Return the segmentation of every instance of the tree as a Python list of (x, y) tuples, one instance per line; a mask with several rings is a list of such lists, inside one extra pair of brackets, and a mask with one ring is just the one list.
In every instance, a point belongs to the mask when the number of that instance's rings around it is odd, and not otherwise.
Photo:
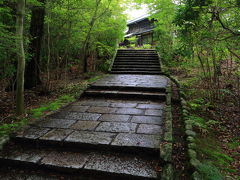
[(37, 1), (41, 3), (40, 6), (36, 5), (32, 7), (32, 13), (30, 27), (30, 32), (31, 38), (29, 48), (30, 60), (28, 64), (27, 63), (25, 78), (25, 87), (27, 88), (31, 88), (41, 84), (40, 75), (39, 76), (40, 71), (40, 67), (39, 69), (40, 63), (41, 52), (43, 33), (44, 35), (44, 22), (45, 10), (43, 5), (45, 2), (45, 0), (39, 0)]
[(17, 115), (20, 115), (24, 113), (24, 81), (25, 63), (25, 56), (23, 38), (24, 21), (25, 9), (25, 0), (17, 0), (17, 8), (16, 27), (16, 38), (17, 36), (16, 44), (18, 61), (17, 74), (17, 84), (16, 103), (16, 109)]

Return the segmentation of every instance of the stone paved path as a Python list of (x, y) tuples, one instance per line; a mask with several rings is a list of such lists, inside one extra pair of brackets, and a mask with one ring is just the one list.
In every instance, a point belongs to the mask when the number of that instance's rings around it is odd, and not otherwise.
[[(98, 177), (95, 179), (111, 179), (115, 178), (124, 179), (157, 179), (161, 169), (159, 155), (160, 144), (164, 130), (165, 89), (169, 82), (166, 77), (159, 75), (125, 75), (116, 74), (109, 75), (93, 84), (80, 99), (57, 112), (45, 118), (37, 120), (16, 134), (0, 154), (1, 165), (3, 163), (9, 166), (20, 166), (35, 169), (50, 170), (54, 172), (62, 172), (67, 179), (74, 179), (74, 177), (70, 178), (73, 172), (79, 174), (83, 177)], [(29, 172), (29, 176), (22, 179), (28, 179), (33, 175)]]

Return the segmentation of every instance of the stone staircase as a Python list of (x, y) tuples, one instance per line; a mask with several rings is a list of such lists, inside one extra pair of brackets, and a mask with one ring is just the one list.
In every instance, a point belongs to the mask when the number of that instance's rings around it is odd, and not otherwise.
[(159, 59), (158, 55), (155, 50), (143, 50), (119, 49), (117, 53), (116, 57), (111, 70), (111, 74), (143, 74), (160, 75), (161, 73)]
[(29, 126), (16, 133), (0, 153), (0, 179), (22, 179), (26, 180), (37, 179), (60, 179), (95, 180), (110, 180), (114, 179), (129, 180), (154, 180), (161, 179), (161, 173), (164, 162), (160, 157), (160, 144), (163, 140), (165, 113), (166, 87), (170, 84), (167, 78), (161, 75), (160, 67), (157, 55), (154, 50), (119, 50), (111, 72), (113, 73), (93, 83), (85, 92), (81, 98), (77, 101), (48, 116), (35, 121), (29, 124)]

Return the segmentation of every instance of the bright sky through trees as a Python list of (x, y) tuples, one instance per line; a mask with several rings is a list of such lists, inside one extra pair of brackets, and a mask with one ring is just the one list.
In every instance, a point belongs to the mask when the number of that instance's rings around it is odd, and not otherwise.
[(147, 5), (142, 5), (138, 8), (135, 8), (137, 7), (133, 5), (129, 7), (125, 12), (126, 12), (128, 16), (128, 20), (130, 20), (141, 17), (142, 16), (148, 14), (148, 10)]

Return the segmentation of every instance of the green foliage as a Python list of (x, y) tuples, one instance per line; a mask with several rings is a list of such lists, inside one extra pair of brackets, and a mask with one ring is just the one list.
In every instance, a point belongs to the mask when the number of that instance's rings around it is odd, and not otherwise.
[[(215, 173), (216, 177), (220, 177), (216, 174), (222, 174), (221, 176), (228, 172), (236, 172), (235, 170), (231, 168), (231, 164), (233, 161), (233, 159), (228, 155), (222, 151), (221, 146), (217, 140), (213, 135), (209, 134), (208, 137), (200, 138), (197, 141), (198, 147), (197, 149), (199, 154), (201, 154), (204, 159), (204, 164), (206, 164), (212, 166), (212, 167), (209, 167), (209, 172), (207, 169), (205, 165), (202, 167), (200, 167), (200, 170), (205, 178), (206, 175), (206, 178), (208, 173), (210, 178), (211, 176), (212, 173)], [(222, 173), (218, 173), (217, 169), (221, 170)], [(214, 167), (214, 166), (217, 168), (211, 168)]]
[(12, 133), (26, 125), (28, 122), (29, 121), (25, 118), (21, 118), (23, 119), (18, 120), (17, 119), (15, 123), (8, 124), (4, 124), (0, 126), (0, 137), (5, 136), (3, 135), (8, 135)]
[(228, 143), (228, 147), (231, 149), (234, 149), (240, 146), (240, 138), (234, 138), (236, 139), (232, 139), (232, 141)]
[[(123, 4), (124, 0), (104, 0), (98, 1), (86, 0), (82, 1), (71, 0), (67, 1), (48, 1), (46, 7), (48, 12), (45, 23), (45, 30), (47, 33), (47, 26), (49, 26), (50, 32), (50, 37), (48, 40), (48, 36), (45, 36), (45, 45), (50, 38), (52, 63), (60, 64), (59, 66), (72, 63), (75, 64), (81, 64), (83, 60), (84, 56), (94, 56), (94, 61), (98, 60), (96, 65), (97, 69), (103, 70), (108, 69), (105, 67), (109, 64), (107, 60), (112, 58), (115, 49), (117, 40), (121, 40), (124, 35), (124, 30), (126, 26), (126, 17), (123, 13), (125, 5)], [(46, 45), (43, 50), (43, 57), (44, 61), (47, 61), (48, 52), (48, 48)]]
[(142, 48), (145, 49), (151, 49), (152, 47), (152, 45), (150, 44), (143, 44)]
[(223, 180), (223, 178), (221, 174), (217, 168), (216, 166), (215, 168), (215, 166), (208, 163), (202, 163), (197, 167), (199, 168), (197, 168), (200, 174), (202, 179), (207, 180)]
[(136, 36), (131, 36), (133, 37), (128, 38), (128, 40), (130, 43), (130, 45), (134, 45), (135, 47), (135, 45), (137, 41), (137, 40)]

